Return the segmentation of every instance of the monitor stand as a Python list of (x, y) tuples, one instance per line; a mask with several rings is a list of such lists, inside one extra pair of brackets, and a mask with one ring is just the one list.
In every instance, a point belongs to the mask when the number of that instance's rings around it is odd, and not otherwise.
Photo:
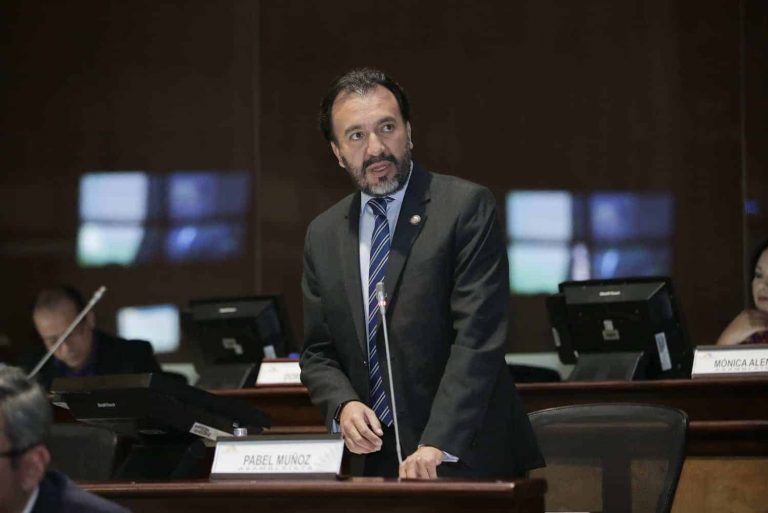
[(577, 363), (567, 381), (630, 381), (644, 378), (646, 362), (643, 351), (638, 352), (580, 353)]
[(202, 368), (199, 372), (200, 376), (195, 385), (197, 387), (205, 390), (220, 389), (238, 389), (253, 386), (256, 380), (258, 367), (254, 362), (250, 364), (229, 364), (213, 365)]

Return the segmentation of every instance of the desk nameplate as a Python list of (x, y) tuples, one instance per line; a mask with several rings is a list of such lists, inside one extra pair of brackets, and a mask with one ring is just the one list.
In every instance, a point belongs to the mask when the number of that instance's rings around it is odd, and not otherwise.
[(340, 471), (344, 447), (344, 443), (339, 434), (330, 435), (272, 435), (218, 439), (210, 475), (211, 479), (307, 478), (335, 477)]
[(717, 377), (768, 376), (768, 345), (753, 345), (717, 346), (698, 346), (695, 350), (692, 371), (692, 378)]
[(301, 371), (298, 360), (293, 360), (281, 359), (271, 360), (265, 359), (260, 366), (256, 383), (257, 386), (275, 385), (301, 385), (300, 375)]

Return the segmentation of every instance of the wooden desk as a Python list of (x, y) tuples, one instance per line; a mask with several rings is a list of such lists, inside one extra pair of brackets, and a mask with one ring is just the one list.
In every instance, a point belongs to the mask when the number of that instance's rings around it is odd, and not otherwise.
[[(656, 404), (674, 407), (685, 411), (689, 417), (689, 440), (687, 454), (691, 456), (768, 456), (768, 378), (746, 378), (740, 379), (672, 380), (637, 382), (573, 382), (534, 384), (519, 384), (517, 388), (528, 412), (564, 405), (614, 402)], [(306, 388), (302, 386), (267, 386), (254, 388), (211, 391), (215, 394), (247, 400), (270, 416), (273, 425), (269, 432), (274, 434), (325, 433), (323, 419), (318, 408), (311, 404)], [(68, 411), (55, 407), (56, 422), (73, 421)]]
[(768, 378), (743, 378), (739, 379), (672, 380), (637, 382), (571, 382), (547, 384), (522, 384), (518, 387), (529, 412), (562, 405), (616, 402), (623, 402), (665, 405), (683, 410), (690, 416), (687, 456), (768, 456)]
[[(572, 382), (537, 384), (521, 384), (517, 386), (527, 411), (531, 411), (572, 404), (604, 403), (609, 402), (659, 404), (681, 409), (688, 414), (690, 422), (687, 456), (768, 456), (768, 378), (746, 378), (741, 379), (673, 380), (634, 382)], [(306, 389), (302, 386), (272, 386), (235, 390), (221, 390), (214, 393), (247, 400), (270, 415), (274, 424), (270, 433), (325, 433), (323, 420), (317, 407), (311, 404)]]
[[(517, 385), (527, 411), (572, 404), (618, 402), (644, 403), (671, 406), (685, 411), (690, 418), (686, 459), (673, 506), (673, 513), (704, 513), (724, 511), (744, 512), (763, 511), (768, 500), (768, 414), (768, 378), (745, 378), (737, 379), (676, 380), (639, 382), (573, 382)], [(273, 433), (325, 432), (320, 412), (310, 403), (306, 389), (299, 387), (267, 387), (245, 390), (229, 390), (216, 393), (246, 399), (269, 414), (273, 421)]]
[(203, 481), (152, 483), (80, 483), (84, 488), (126, 506), (136, 513), (186, 513), (226, 511), (276, 511), (282, 513), (304, 512), (321, 513), (325, 512), (410, 513), (464, 513), (468, 512), (543, 513), (546, 484), (542, 479), (523, 480), (514, 482), (408, 481), (387, 480), (376, 478), (355, 478), (342, 481)]
[[(518, 389), (528, 411), (570, 404), (625, 402), (667, 405), (686, 411), (690, 419), (686, 461), (675, 498), (673, 513), (705, 513), (719, 511), (764, 511), (768, 498), (768, 446), (768, 378), (746, 378), (740, 379), (676, 380), (640, 382), (572, 382), (545, 384), (519, 384)], [(306, 389), (301, 386), (271, 386), (237, 390), (221, 390), (214, 393), (247, 400), (271, 416), (273, 424), (271, 433), (323, 433), (325, 429), (319, 410), (310, 402)], [(161, 487), (173, 484), (139, 485), (150, 498), (138, 499), (152, 502), (179, 492)], [(201, 493), (219, 497), (227, 490), (218, 490), (212, 485), (204, 485)], [(125, 485), (105, 485), (104, 493), (126, 493)], [(57, 421), (72, 420), (67, 411), (57, 411)], [(137, 513), (145, 509), (134, 508)]]

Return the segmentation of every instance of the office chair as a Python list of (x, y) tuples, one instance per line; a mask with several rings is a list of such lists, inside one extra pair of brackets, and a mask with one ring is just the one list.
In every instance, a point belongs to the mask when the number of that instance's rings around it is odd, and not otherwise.
[(531, 477), (544, 477), (548, 483), (546, 511), (598, 511), (604, 513), (669, 513), (683, 464), (688, 420), (685, 412), (667, 407), (637, 404), (584, 404), (559, 407), (532, 412), (529, 417), (548, 466), (531, 472)]
[(94, 481), (110, 479), (113, 471), (118, 440), (117, 435), (111, 430), (80, 423), (60, 423), (52, 425), (46, 444), (51, 454), (51, 468), (61, 471), (75, 481)]

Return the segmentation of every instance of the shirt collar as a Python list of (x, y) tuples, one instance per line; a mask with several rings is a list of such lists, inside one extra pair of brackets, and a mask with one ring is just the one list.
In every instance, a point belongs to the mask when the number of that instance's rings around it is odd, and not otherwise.
[(24, 508), (21, 513), (30, 513), (32, 512), (38, 496), (39, 494), (39, 484), (33, 491), (28, 500)]
[[(394, 200), (388, 204), (392, 205), (393, 204), (398, 206), (402, 203), (404, 196), (409, 184), (413, 169), (413, 161), (411, 161), (409, 173), (404, 186), (398, 191), (394, 193), (385, 196), (389, 197)], [(361, 212), (364, 212), (369, 200), (375, 197), (361, 191)]]

